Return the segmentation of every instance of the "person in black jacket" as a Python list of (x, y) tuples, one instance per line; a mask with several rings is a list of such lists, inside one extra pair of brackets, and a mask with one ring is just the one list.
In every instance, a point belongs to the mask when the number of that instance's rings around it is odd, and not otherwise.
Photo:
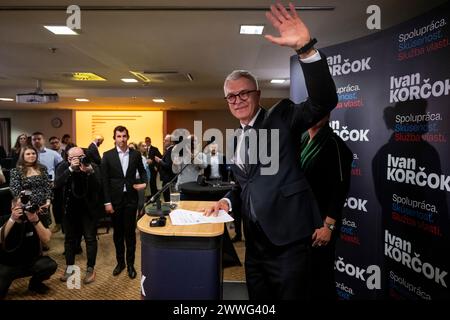
[(99, 194), (101, 191), (101, 177), (99, 168), (86, 157), (84, 150), (78, 147), (73, 147), (68, 152), (67, 162), (65, 161), (58, 166), (56, 172), (55, 187), (62, 191), (62, 195), (65, 213), (63, 219), (65, 235), (65, 256), (67, 268), (60, 280), (65, 282), (70, 277), (72, 273), (69, 267), (74, 265), (75, 261), (75, 255), (79, 245), (79, 240), (83, 234), (86, 243), (87, 263), (86, 275), (83, 281), (85, 285), (94, 281), (96, 274), (94, 269), (96, 261), (97, 251), (96, 225), (98, 212)]
[[(167, 134), (164, 139), (164, 150), (165, 148), (164, 154), (161, 158), (157, 156), (154, 157), (155, 161), (158, 165), (158, 170), (160, 174), (160, 178), (162, 182), (162, 188), (166, 185), (176, 176), (172, 169), (172, 163), (173, 165), (172, 156), (172, 150), (174, 146), (174, 142), (172, 140), (172, 136), (169, 134)], [(166, 202), (170, 201), (170, 188), (168, 188), (163, 192), (164, 200)]]
[(157, 178), (158, 170), (157, 161), (156, 163), (155, 157), (162, 158), (162, 155), (157, 147), (153, 146), (152, 146), (150, 137), (146, 137), (145, 140), (147, 155), (147, 163), (149, 167), (150, 173), (150, 186), (151, 196), (152, 196), (158, 192), (157, 183), (156, 184)]
[[(127, 269), (129, 277), (133, 279), (137, 274), (134, 267), (136, 243), (135, 227), (136, 225), (136, 216), (138, 201), (138, 190), (142, 190), (146, 188), (147, 175), (142, 160), (140, 152), (128, 148), (128, 140), (129, 136), (127, 128), (122, 126), (116, 126), (114, 132), (115, 147), (104, 153), (101, 166), (105, 209), (106, 213), (112, 215), (112, 219), (114, 231), (113, 237), (116, 251), (117, 264), (113, 271), (114, 276), (119, 275), (125, 267), (125, 252), (124, 241), (126, 245), (126, 257)], [(136, 179), (136, 172), (139, 172), (139, 180)]]
[(42, 256), (41, 242), (46, 243), (51, 240), (51, 232), (43, 224), (37, 212), (31, 212), (23, 209), (20, 198), (13, 201), (12, 212), (10, 216), (0, 216), (0, 300), (5, 297), (12, 282), (16, 279), (31, 276), (29, 283), (29, 290), (41, 294), (47, 293), (49, 289), (43, 282), (51, 277), (56, 271), (58, 265), (54, 260), (47, 256)]
[(88, 155), (97, 166), (100, 166), (101, 164), (101, 157), (98, 149), (103, 142), (104, 141), (104, 137), (100, 135), (97, 135), (94, 140), (88, 147), (87, 155)]
[(301, 166), (311, 187), (318, 204), (322, 219), (324, 223), (321, 227), (316, 229), (313, 235), (313, 248), (312, 252), (313, 270), (313, 298), (324, 300), (337, 300), (336, 288), (334, 276), (335, 246), (340, 230), (343, 206), (350, 187), (350, 177), (353, 154), (340, 137), (336, 135), (328, 125), (329, 115), (328, 115), (305, 133), (302, 138)]
[[(309, 97), (304, 103), (296, 104), (287, 99), (281, 101), (267, 111), (260, 107), (260, 93), (256, 79), (250, 72), (239, 70), (232, 72), (226, 79), (224, 85), (225, 96), (232, 114), (240, 121), (242, 129), (237, 132), (237, 145), (234, 160), (231, 167), (237, 186), (211, 208), (205, 211), (205, 215), (216, 214), (220, 208), (228, 212), (237, 205), (241, 207), (246, 239), (246, 280), (250, 300), (279, 299), (309, 299), (311, 295), (311, 252), (312, 236), (315, 230), (323, 225), (318, 206), (298, 160), (301, 148), (301, 134), (320, 120), (336, 106), (337, 102), (336, 88), (329, 71), (328, 65), (324, 56), (313, 48), (315, 41), (311, 40), (309, 30), (299, 18), (292, 3), (289, 12), (281, 4), (271, 5), (271, 12), (266, 13), (267, 18), (280, 33), (280, 37), (265, 36), (268, 40), (279, 45), (290, 47), (298, 52)], [(264, 136), (267, 137), (267, 146), (271, 153), (270, 162), (258, 155), (257, 148)], [(251, 144), (246, 141), (251, 138), (256, 136), (256, 143)], [(255, 157), (251, 161), (246, 158)]]

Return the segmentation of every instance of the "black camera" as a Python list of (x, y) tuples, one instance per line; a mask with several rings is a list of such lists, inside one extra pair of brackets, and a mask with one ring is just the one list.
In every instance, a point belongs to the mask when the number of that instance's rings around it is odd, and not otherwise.
[(84, 165), (85, 166), (89, 166), (91, 163), (91, 159), (87, 156), (81, 156), (80, 159), (80, 163)]
[(25, 190), (21, 191), (20, 196), (21, 206), (23, 213), (20, 217), (21, 221), (26, 221), (27, 219), (27, 215), (26, 217), (25, 211), (32, 213), (36, 213), (41, 208), (36, 204), (31, 204), (31, 198), (32, 192), (29, 190)]
[(150, 223), (150, 227), (164, 227), (166, 224), (166, 218), (163, 216), (160, 217), (152, 219)]
[(28, 204), (30, 202), (32, 193), (30, 190), (24, 190), (20, 192), (20, 200), (22, 204), (22, 206), (24, 206)]

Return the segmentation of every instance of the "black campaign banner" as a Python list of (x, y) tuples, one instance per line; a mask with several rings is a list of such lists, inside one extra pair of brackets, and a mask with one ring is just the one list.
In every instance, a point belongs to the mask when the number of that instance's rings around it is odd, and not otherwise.
[[(450, 198), (450, 150), (448, 141), (450, 125), (450, 79), (448, 61), (450, 55), (449, 40), (449, 2), (425, 14), (396, 26), (356, 40), (323, 49), (336, 84), (339, 102), (331, 117), (330, 126), (348, 145), (354, 153), (351, 187), (344, 209), (341, 233), (337, 248), (335, 265), (336, 275), (336, 289), (341, 299), (370, 299), (379, 298), (417, 300), (449, 299), (450, 272), (449, 217), (448, 205)], [(291, 62), (291, 84), (299, 83), (298, 66)], [(298, 101), (299, 91), (291, 88), (291, 98)]]

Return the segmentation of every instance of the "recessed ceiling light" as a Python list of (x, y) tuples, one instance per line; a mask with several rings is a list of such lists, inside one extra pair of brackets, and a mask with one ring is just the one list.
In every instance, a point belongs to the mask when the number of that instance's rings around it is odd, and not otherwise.
[(240, 28), (240, 34), (254, 34), (261, 35), (263, 31), (264, 27), (263, 25), (241, 25)]
[(135, 83), (139, 81), (133, 78), (123, 78), (120, 80), (126, 83)]
[(285, 82), (287, 80), (283, 79), (273, 79), (269, 82), (275, 84), (281, 84)]
[(57, 35), (79, 35), (75, 31), (71, 29), (66, 26), (44, 26), (44, 28)]
[(79, 102), (88, 102), (91, 100), (84, 98), (76, 98), (75, 100)]
[(153, 99), (153, 102), (158, 103), (164, 103), (165, 101), (165, 100), (161, 98), (160, 98)]
[(106, 81), (106, 79), (94, 73), (88, 72), (75, 72), (71, 74), (71, 78), (72, 80), (81, 81)]
[(14, 99), (10, 98), (0, 98), (0, 101), (6, 101), (11, 102), (9, 101), (14, 101)]

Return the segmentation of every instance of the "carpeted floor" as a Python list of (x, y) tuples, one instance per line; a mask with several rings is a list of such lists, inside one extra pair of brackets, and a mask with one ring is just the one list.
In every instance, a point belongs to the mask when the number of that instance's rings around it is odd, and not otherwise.
[[(48, 294), (44, 295), (32, 294), (27, 290), (29, 278), (19, 279), (15, 280), (11, 286), (6, 299), (61, 300), (137, 300), (141, 299), (140, 292), (140, 272), (141, 266), (140, 243), (139, 231), (137, 231), (136, 268), (138, 275), (134, 280), (130, 279), (125, 270), (117, 277), (112, 276), (112, 271), (116, 265), (115, 254), (111, 230), (108, 234), (99, 235), (97, 260), (96, 267), (96, 281), (87, 285), (81, 284), (81, 289), (68, 289), (67, 284), (58, 280), (66, 268), (63, 252), (63, 246), (64, 236), (61, 232), (54, 234), (50, 243), (50, 250), (46, 253), (58, 263), (58, 270), (50, 279), (45, 282), (51, 289)], [(224, 281), (245, 281), (244, 270), (242, 266), (224, 268), (223, 277)], [(76, 256), (76, 265), (80, 267), (81, 271), (81, 279), (83, 279), (86, 268), (86, 259), (84, 242), (82, 242), (83, 253)], [(244, 242), (238, 242), (233, 245), (242, 263), (244, 262), (245, 246)], [(230, 229), (230, 236), (234, 237), (234, 230)], [(99, 232), (104, 232), (102, 228)]]

